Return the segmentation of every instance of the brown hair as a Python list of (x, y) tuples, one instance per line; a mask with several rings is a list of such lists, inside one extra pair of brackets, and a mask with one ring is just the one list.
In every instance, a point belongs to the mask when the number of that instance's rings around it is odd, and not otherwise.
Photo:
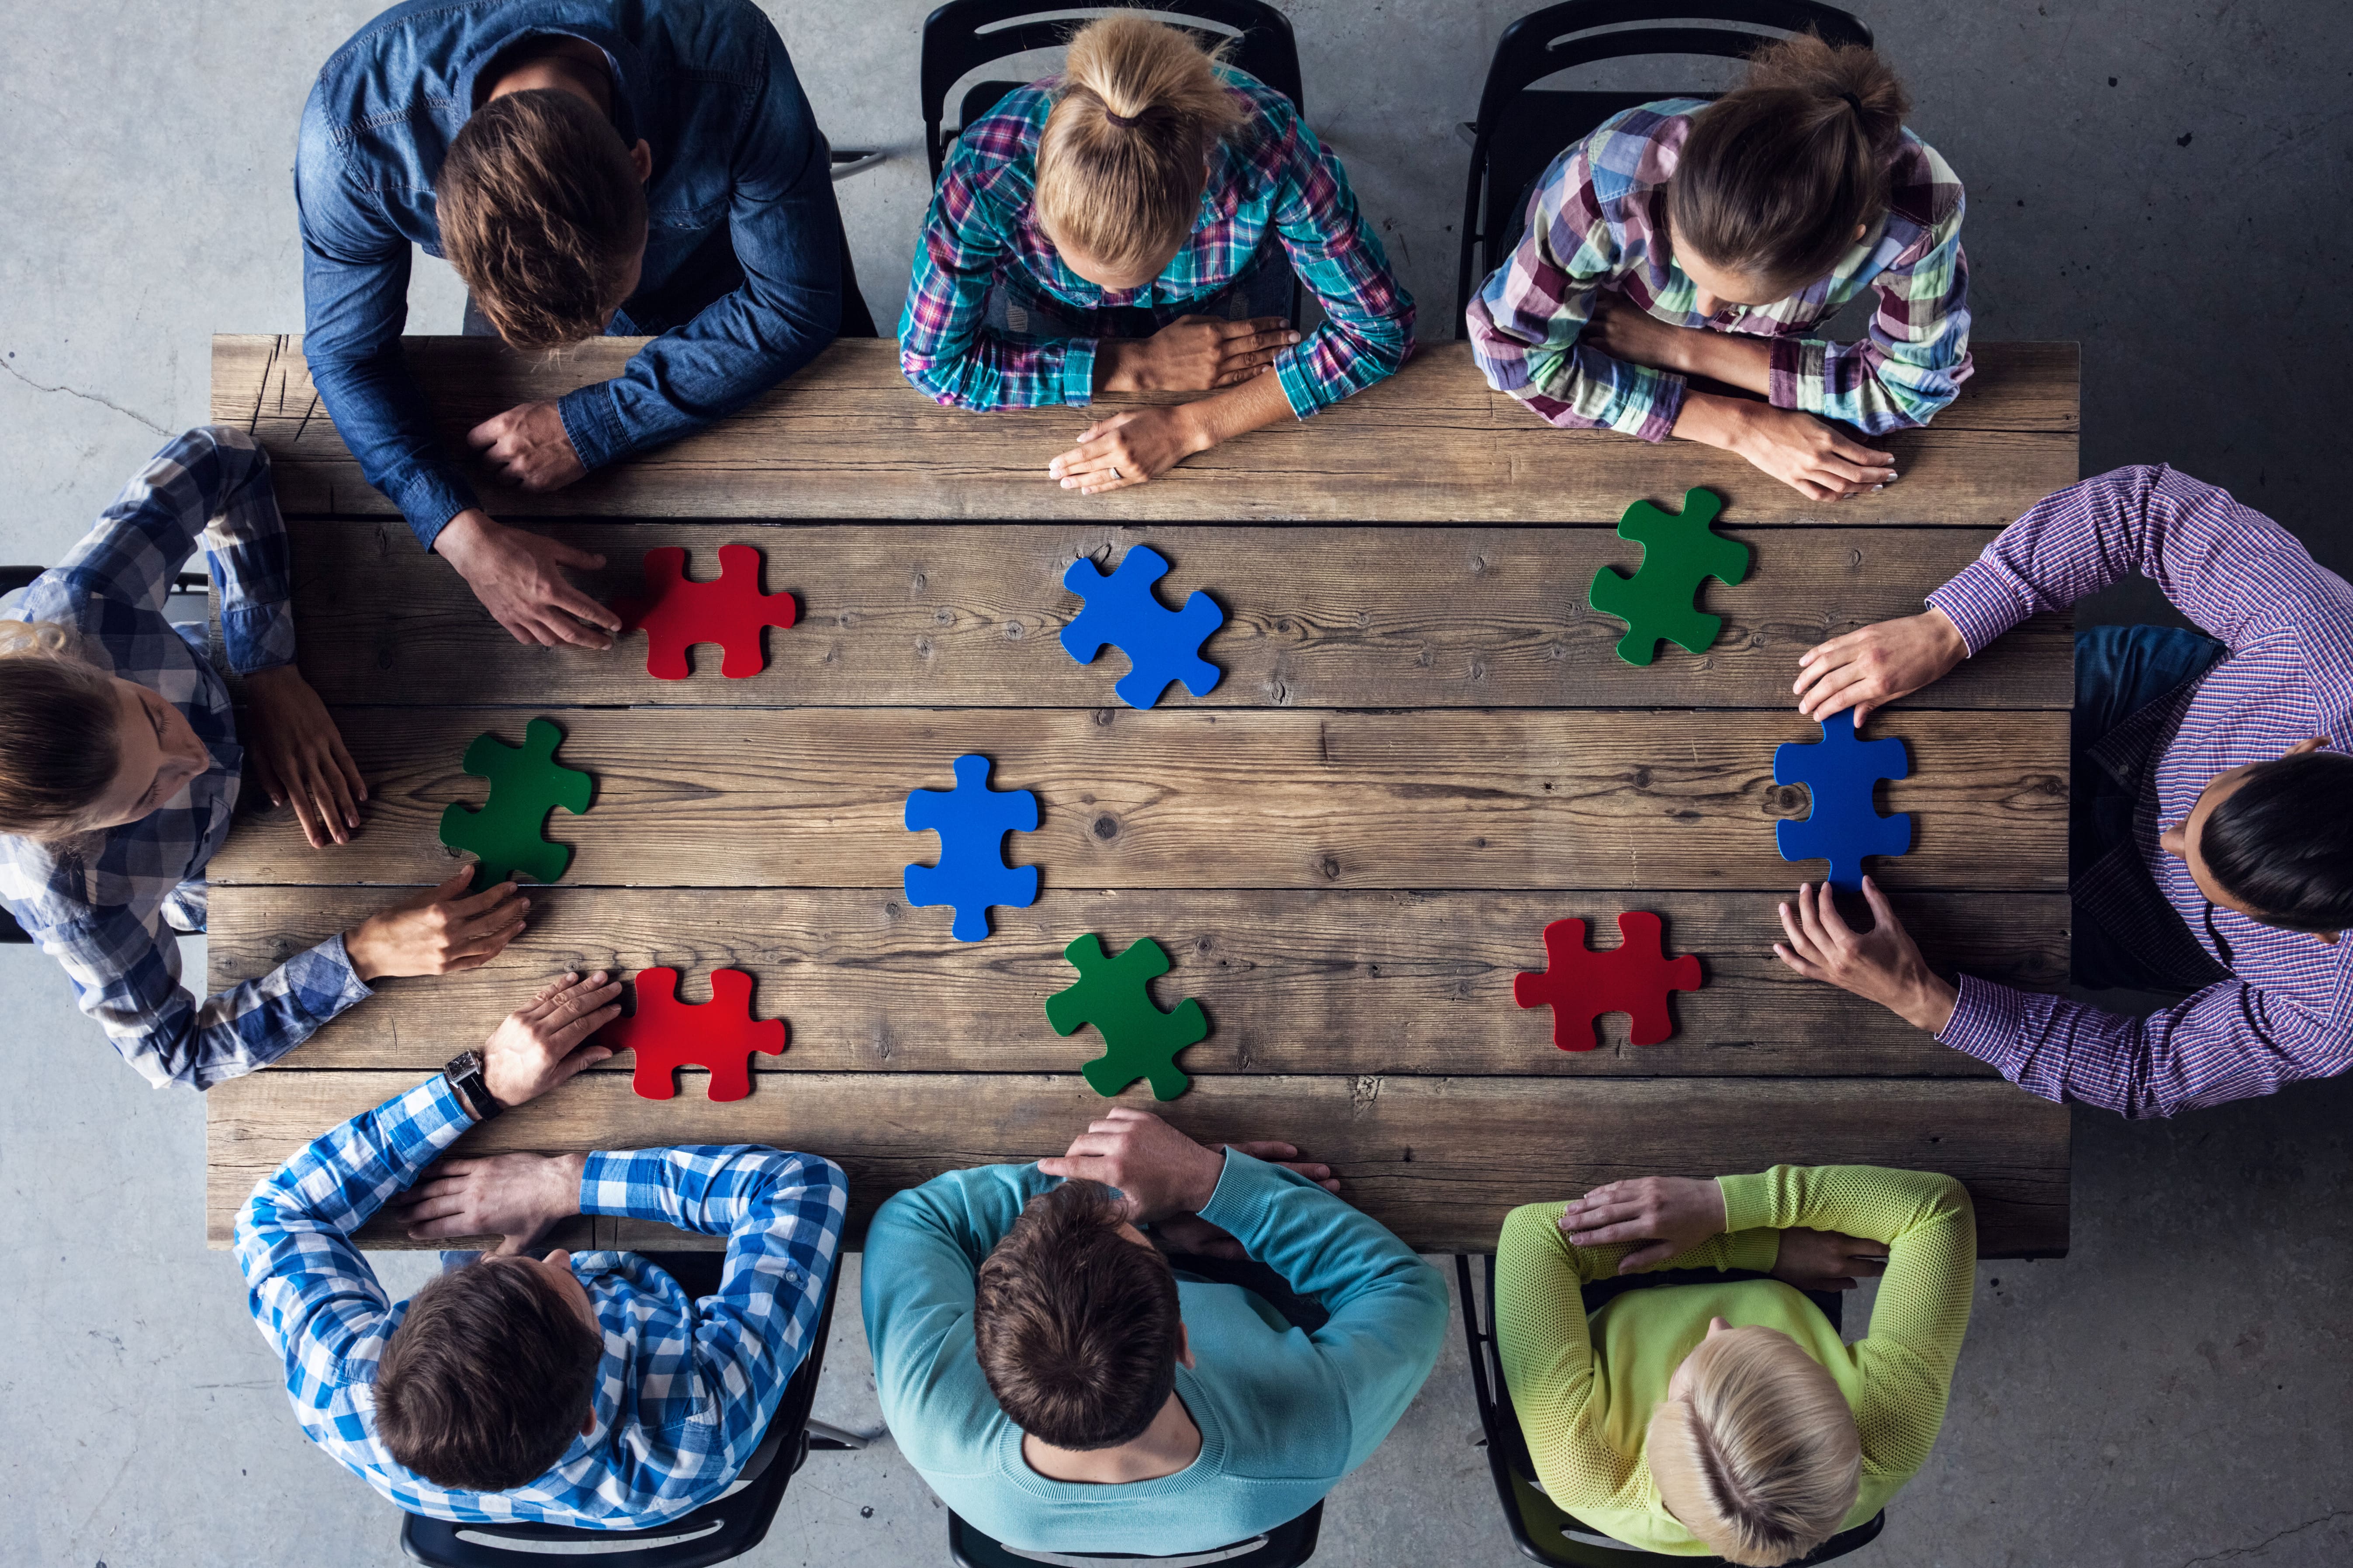
[(1730, 1563), (1768, 1568), (1796, 1561), (1834, 1534), (1859, 1495), (1861, 1448), (1856, 1421), (1833, 1377), (1790, 1337), (1767, 1328), (1747, 1327), (1706, 1339), (1686, 1358), (1693, 1375), (1688, 1397), (1660, 1402), (1650, 1422), (1646, 1451), (1662, 1503), (1703, 1544)]
[(1831, 46), (1809, 32), (1767, 46), (1753, 56), (1744, 85), (1698, 113), (1668, 185), (1672, 241), (1717, 267), (1742, 272), (1787, 292), (1824, 275), (1854, 242), (1856, 226), (1874, 222), (1888, 205), (1888, 163), (1898, 147), (1909, 100), (1898, 78), (1873, 50), (1860, 46)]
[(78, 638), (68, 627), (45, 622), (0, 624), (0, 831), (46, 841), (63, 841), (79, 833), (84, 817), (111, 784), (121, 762), (119, 699), (111, 676), (78, 658)]
[(472, 114), (453, 141), (440, 172), (436, 213), (447, 258), (506, 342), (522, 349), (549, 349), (600, 334), (620, 302), (646, 232), (648, 203), (628, 148), (605, 114), (571, 91), (538, 88), (496, 97)]
[(978, 1270), (974, 1316), (976, 1351), (986, 1379), (1005, 1412), (1023, 1431), (1061, 1449), (1084, 1450), (1115, 1447), (1145, 1433), (1173, 1393), (1181, 1325), (1176, 1279), (1161, 1254), (1120, 1235), (1125, 1208), (1108, 1188), (1093, 1181), (1071, 1180), (1032, 1199)]
[(1036, 160), (1034, 210), (1058, 244), (1072, 245), (1108, 268), (1124, 271), (1152, 263), (1183, 244), (1195, 227), (1209, 150), (1246, 124), (1244, 105), (1218, 79), (1212, 66), (1223, 52), (1206, 52), (1192, 34), (1133, 12), (1092, 20), (1074, 34), (1053, 107), (1043, 128)]
[(435, 1278), (416, 1293), (380, 1359), (374, 1386), (376, 1432), (395, 1461), (436, 1486), (489, 1493), (511, 1490), (532, 1480), (556, 1463), (579, 1432), (591, 1406), (603, 1340), (533, 1267), (516, 1257), (486, 1257)]

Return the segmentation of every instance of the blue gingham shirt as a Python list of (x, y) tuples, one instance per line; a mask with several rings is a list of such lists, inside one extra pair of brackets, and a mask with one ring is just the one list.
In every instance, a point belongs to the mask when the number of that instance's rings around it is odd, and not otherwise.
[(78, 634), (81, 657), (172, 701), (206, 747), (211, 766), (148, 816), (66, 851), (21, 837), (0, 834), (0, 894), (22, 927), (68, 970), (83, 1011), (99, 1022), (118, 1051), (154, 1085), (181, 1082), (200, 1089), (272, 1062), (371, 992), (353, 973), (339, 933), (263, 975), (200, 1002), (183, 988), (176, 933), (205, 929), (205, 867), (227, 835), (244, 764), (226, 683), (207, 656), (204, 626), (174, 626), (163, 613), (174, 579), (202, 540), (220, 601), (224, 643), (230, 666), (246, 674), (290, 663), (295, 647), (287, 536), (271, 489), (267, 456), (243, 430), (206, 426), (173, 437), (132, 481), (65, 560), (29, 586), (12, 619), (58, 624)]
[(814, 1333), (847, 1214), (847, 1180), (839, 1166), (820, 1157), (753, 1146), (662, 1148), (588, 1154), (579, 1193), (581, 1213), (650, 1220), (730, 1238), (718, 1294), (692, 1300), (667, 1273), (634, 1254), (592, 1251), (572, 1257), (605, 1340), (592, 1405), (594, 1423), (543, 1476), (514, 1490), (492, 1495), (438, 1488), (398, 1466), (375, 1438), (374, 1385), (380, 1360), (408, 1304), (390, 1302), (351, 1235), (471, 1125), (446, 1079), (439, 1074), (323, 1135), (258, 1186), (237, 1221), (235, 1246), (258, 1326), (283, 1358), (294, 1412), (310, 1438), (395, 1504), (409, 1511), (461, 1522), (531, 1521), (594, 1529), (644, 1528), (679, 1518), (725, 1491), (756, 1447)]

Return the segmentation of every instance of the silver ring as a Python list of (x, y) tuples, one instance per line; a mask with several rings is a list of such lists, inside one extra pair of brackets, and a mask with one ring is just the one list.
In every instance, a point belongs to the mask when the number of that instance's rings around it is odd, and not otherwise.
[(1124, 478), (1118, 467), (1114, 465), (1110, 468), (1109, 471), (1112, 477), (1116, 479)]

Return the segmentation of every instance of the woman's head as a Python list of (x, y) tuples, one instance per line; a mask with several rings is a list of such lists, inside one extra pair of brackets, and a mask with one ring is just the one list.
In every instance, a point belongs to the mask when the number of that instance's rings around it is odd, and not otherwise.
[(1859, 1496), (1860, 1437), (1852, 1412), (1830, 1373), (1787, 1334), (1759, 1325), (1736, 1329), (1718, 1317), (1703, 1342), (1679, 1366), (1650, 1424), (1646, 1452), (1663, 1504), (1702, 1543), (1729, 1562), (1767, 1568), (1800, 1558), (1835, 1532)]
[(1101, 288), (1138, 288), (1158, 275), (1192, 233), (1211, 151), (1245, 122), (1243, 106), (1217, 80), (1211, 58), (1191, 34), (1132, 12), (1092, 21), (1073, 36), (1058, 95), (1042, 132), (1037, 158), (1035, 204), (1038, 219), (1069, 267)]
[(1896, 149), (1909, 100), (1900, 81), (1873, 50), (1856, 46), (1832, 47), (1811, 34), (1797, 34), (1754, 55), (1745, 82), (1696, 116), (1668, 187), (1668, 222), (1678, 263), (1698, 282), (1703, 270), (1725, 287), (1703, 290), (1741, 303), (1765, 303), (1785, 297), (1824, 275), (1886, 208), (1889, 160)]
[(177, 709), (151, 689), (99, 670), (75, 656), (73, 634), (58, 626), (12, 624), (0, 630), (0, 831), (52, 841), (137, 820), (156, 809), (209, 765), (208, 752)]

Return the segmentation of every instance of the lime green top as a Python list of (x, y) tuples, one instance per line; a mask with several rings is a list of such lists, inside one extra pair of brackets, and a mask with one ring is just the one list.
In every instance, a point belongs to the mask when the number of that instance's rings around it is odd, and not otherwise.
[(1870, 1520), (1926, 1461), (1941, 1424), (1974, 1293), (1975, 1215), (1964, 1187), (1949, 1176), (1863, 1166), (1777, 1167), (1761, 1174), (1721, 1177), (1727, 1231), (1658, 1267), (1769, 1271), (1778, 1260), (1779, 1231), (1797, 1227), (1842, 1233), (1886, 1244), (1889, 1260), (1865, 1339), (1848, 1346), (1800, 1291), (1774, 1279), (1630, 1290), (1587, 1319), (1578, 1293), (1581, 1284), (1612, 1277), (1632, 1244), (1579, 1248), (1556, 1228), (1565, 1203), (1525, 1205), (1507, 1215), (1499, 1245), (1494, 1310), (1502, 1365), (1538, 1477), (1550, 1499), (1591, 1529), (1650, 1552), (1696, 1556), (1712, 1554), (1661, 1503), (1645, 1455), (1648, 1423), (1677, 1365), (1704, 1338), (1711, 1317), (1723, 1316), (1736, 1327), (1766, 1325), (1787, 1333), (1830, 1371), (1856, 1416), (1863, 1458), (1859, 1499), (1841, 1529)]

